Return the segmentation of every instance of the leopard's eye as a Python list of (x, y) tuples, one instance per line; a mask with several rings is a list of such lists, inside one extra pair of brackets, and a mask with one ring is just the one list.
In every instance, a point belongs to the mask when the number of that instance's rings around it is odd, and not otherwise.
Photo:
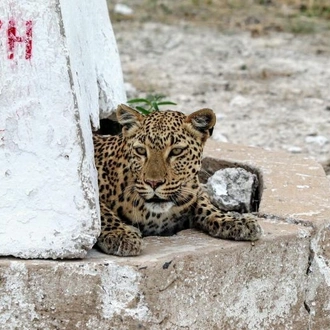
[(178, 156), (186, 149), (184, 148), (173, 148), (170, 153), (169, 156)]
[(143, 147), (136, 147), (135, 150), (137, 154), (142, 156), (146, 156), (147, 153), (145, 148)]

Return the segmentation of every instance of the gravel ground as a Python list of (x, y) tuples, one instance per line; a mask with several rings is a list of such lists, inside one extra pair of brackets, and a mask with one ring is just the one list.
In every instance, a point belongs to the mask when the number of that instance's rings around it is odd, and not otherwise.
[(213, 139), (235, 143), (256, 146), (274, 150), (284, 150), (313, 158), (327, 167), (330, 162), (330, 32), (326, 31), (310, 34), (298, 34), (270, 31), (256, 35), (247, 30), (225, 32), (213, 27), (188, 23), (180, 20), (170, 24), (155, 22), (141, 22), (134, 20), (122, 20), (113, 23), (121, 58), (125, 81), (129, 98), (142, 97), (149, 93), (165, 94), (166, 98), (179, 104), (171, 108), (188, 113), (203, 107), (212, 108), (216, 113), (218, 119)]

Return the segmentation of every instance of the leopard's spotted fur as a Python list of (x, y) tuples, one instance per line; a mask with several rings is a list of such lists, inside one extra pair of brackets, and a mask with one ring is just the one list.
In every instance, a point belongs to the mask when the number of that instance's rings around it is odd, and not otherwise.
[(154, 112), (147, 116), (143, 116), (134, 110), (124, 105), (119, 105), (117, 112), (118, 121), (124, 126), (120, 136), (94, 136), (95, 154), (95, 161), (98, 172), (102, 230), (97, 244), (105, 253), (123, 256), (137, 255), (141, 253), (142, 237), (150, 235), (171, 235), (185, 228), (196, 227), (215, 237), (238, 240), (257, 240), (261, 234), (260, 226), (254, 218), (246, 217), (235, 218), (221, 211), (211, 204), (207, 195), (201, 187), (197, 175), (200, 169), (203, 147), (215, 124), (215, 115), (211, 109), (202, 109), (188, 116), (175, 111)]

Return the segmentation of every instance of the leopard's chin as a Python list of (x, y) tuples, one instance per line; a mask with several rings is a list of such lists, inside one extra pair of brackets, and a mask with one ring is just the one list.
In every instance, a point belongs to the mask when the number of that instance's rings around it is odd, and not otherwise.
[(159, 200), (161, 201), (156, 201), (156, 199), (151, 199), (145, 202), (145, 206), (148, 210), (149, 211), (155, 213), (165, 213), (169, 211), (174, 205), (174, 203), (170, 201), (165, 201)]

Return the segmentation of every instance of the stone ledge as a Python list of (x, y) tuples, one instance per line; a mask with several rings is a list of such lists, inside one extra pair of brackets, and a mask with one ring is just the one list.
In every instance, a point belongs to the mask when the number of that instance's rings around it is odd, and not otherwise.
[(178, 329), (182, 328), (195, 329), (235, 329), (247, 327), (249, 329), (268, 329), (290, 325), (301, 329), (308, 321), (308, 314), (304, 307), (306, 283), (305, 276), (308, 266), (310, 239), (310, 229), (290, 224), (272, 224), (264, 221), (262, 225), (265, 232), (264, 239), (252, 245), (247, 242), (234, 242), (215, 239), (193, 230), (185, 231), (176, 236), (163, 238), (157, 237), (146, 238), (144, 253), (140, 257), (121, 258), (105, 255), (94, 250), (90, 251), (87, 259), (78, 261), (37, 261), (1, 260), (0, 267), (1, 290), (0, 324), (10, 324), (12, 329), (22, 328), (29, 323), (28, 329)]
[(7, 329), (190, 329), (319, 329), (327, 330), (330, 322), (329, 308), (330, 304), (330, 267), (330, 226), (329, 183), (320, 165), (310, 160), (284, 153), (268, 152), (262, 149), (215, 143), (211, 141), (207, 146), (205, 154), (210, 164), (215, 167), (224, 163), (242, 164), (257, 171), (263, 182), (262, 198), (259, 209), (264, 235), (260, 241), (253, 243), (218, 240), (193, 230), (184, 231), (173, 237), (149, 237), (145, 239), (145, 249), (140, 257), (122, 258), (107, 256), (92, 249), (85, 260), (65, 261), (0, 259), (0, 324), (6, 324)]

